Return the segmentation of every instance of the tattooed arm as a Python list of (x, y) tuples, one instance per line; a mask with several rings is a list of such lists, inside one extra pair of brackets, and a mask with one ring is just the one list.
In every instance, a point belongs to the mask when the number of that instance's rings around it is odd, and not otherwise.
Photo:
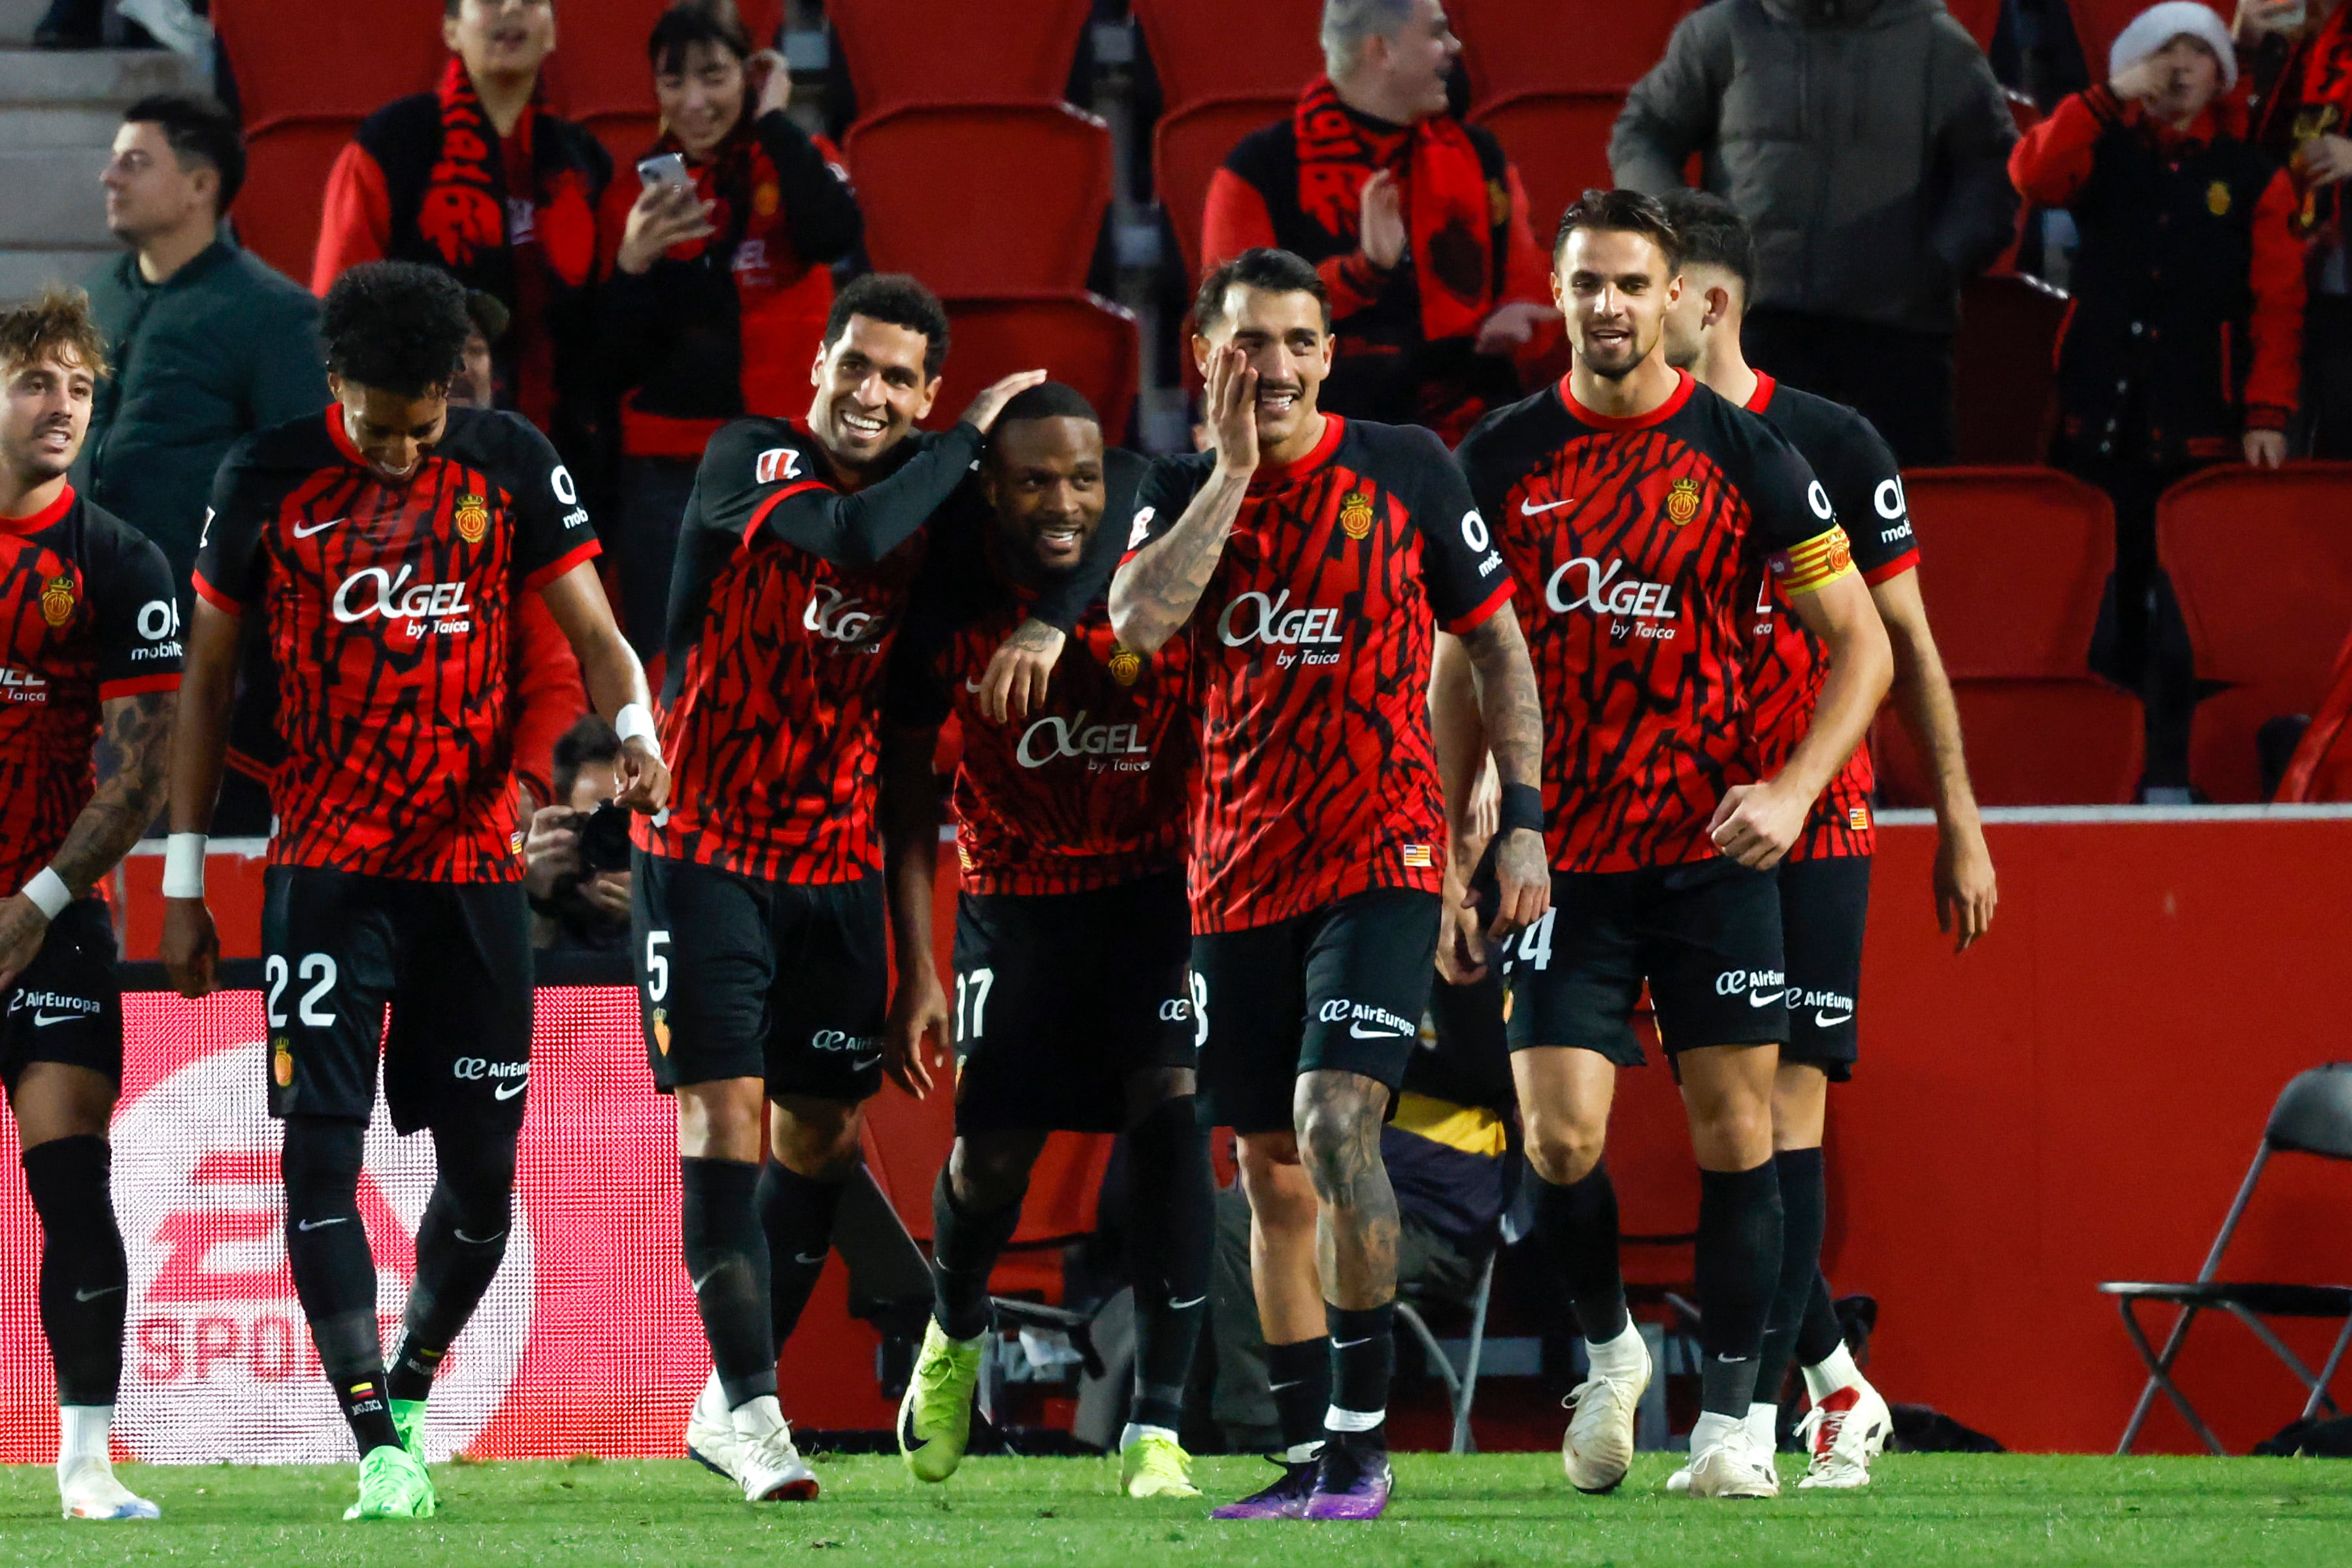
[(1205, 399), (1216, 465), (1209, 482), (1196, 493), (1173, 528), (1144, 546), (1118, 570), (1111, 583), (1108, 606), (1114, 632), (1122, 645), (1149, 658), (1188, 622), (1217, 566), (1259, 458), (1255, 421), (1257, 376), (1242, 351), (1229, 349), (1211, 359)]
[[(1485, 753), (1492, 753), (1502, 785), (1540, 789), (1541, 711), (1529, 656), (1513, 609), (1505, 601), (1488, 618), (1454, 637), (1440, 637), (1432, 685), (1433, 726), (1449, 812), (1449, 838), (1461, 837), (1471, 791)], [(1501, 901), (1492, 928), (1478, 932), (1473, 904), (1466, 899), (1456, 907), (1441, 948), (1439, 971), (1454, 983), (1466, 983), (1484, 975), (1484, 939), (1538, 920), (1549, 904), (1550, 881), (1544, 839), (1539, 830), (1522, 824), (1500, 836), (1495, 862)], [(1448, 888), (1466, 880), (1473, 868), (1454, 857)]]
[[(142, 836), (163, 805), (168, 746), (177, 702), (176, 692), (157, 691), (109, 699), (102, 704), (102, 736), (120, 766), (79, 815), (50, 866), (76, 898), (86, 895)], [(0, 989), (5, 989), (38, 953), (49, 923), (29, 898), (20, 893), (0, 904)]]

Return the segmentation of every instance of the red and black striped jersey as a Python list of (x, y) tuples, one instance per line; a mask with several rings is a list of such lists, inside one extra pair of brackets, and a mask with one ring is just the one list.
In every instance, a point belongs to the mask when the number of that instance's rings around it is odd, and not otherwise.
[(160, 548), (120, 519), (80, 497), (68, 484), (50, 505), (29, 516), (0, 518), (0, 897), (16, 892), (52, 859), (96, 789), (93, 754), (105, 701), (178, 688), (181, 666), (180, 618), (170, 568)]
[(335, 405), (319, 414), (253, 433), (230, 452), (218, 474), (194, 577), (197, 593), (232, 616), (259, 606), (278, 684), (275, 720), (285, 751), (272, 776), (272, 862), (433, 883), (511, 882), (521, 876), (510, 698), (518, 600), (594, 557), (599, 548), (572, 478), (546, 438), (517, 415), (451, 407), (444, 434), (405, 480), (386, 480), (360, 455)]
[(664, 751), (673, 770), (672, 801), (662, 818), (635, 821), (636, 842), (652, 852), (775, 882), (825, 884), (859, 880), (882, 864), (874, 809), (879, 716), (888, 656), (925, 553), (922, 526), (955, 492), (981, 451), (981, 433), (965, 423), (940, 435), (914, 432), (894, 447), (865, 486), (845, 494), (821, 445), (801, 424), (755, 417), (728, 423), (709, 443), (683, 524), (672, 587), (661, 731)]
[[(1917, 566), (1916, 548), (1895, 456), (1871, 423), (1853, 409), (1780, 383), (1761, 372), (1746, 408), (1771, 423), (1803, 455), (1825, 487), (1849, 538), (1854, 566), (1874, 587)], [(1768, 572), (1755, 572), (1742, 601), (1753, 605), (1750, 697), (1757, 753), (1753, 765), (1760, 778), (1778, 771), (1806, 734), (1828, 667), (1827, 649), (1789, 610), (1785, 597)], [(1843, 767), (1814, 807), (1788, 859), (1871, 854), (1874, 848), (1874, 770), (1866, 739)]]
[(1544, 783), (1553, 865), (1560, 871), (1609, 872), (1701, 861), (1717, 853), (1705, 830), (1725, 789), (1751, 779), (1744, 583), (1766, 564), (1801, 592), (1850, 569), (1830, 502), (1801, 455), (1776, 432), (1683, 374), (1675, 391), (1649, 414), (1619, 419), (1583, 409), (1565, 381), (1489, 417), (1464, 442), (1458, 455), (1513, 576), (1530, 589), (1522, 623), (1546, 711)]
[[(1449, 455), (1430, 431), (1329, 416), (1316, 448), (1292, 464), (1258, 472), (1189, 627), (1198, 754), (1188, 870), (1196, 933), (1241, 930), (1297, 916), (1371, 888), (1440, 889), (1445, 852), (1443, 803), (1427, 715), (1428, 678), (1436, 627), (1462, 633), (1485, 622), (1511, 596), (1511, 579)], [(1129, 554), (1172, 528), (1215, 468), (1212, 453), (1162, 458), (1143, 481), (1127, 545)]]
[[(1044, 704), (1002, 725), (989, 718), (977, 704), (980, 683), (998, 648), (1029, 612), (1036, 596), (999, 570), (993, 548), (934, 549), (890, 671), (888, 710), (892, 723), (930, 729), (954, 715), (961, 735), (961, 755), (951, 795), (962, 887), (979, 894), (1053, 894), (1094, 891), (1181, 866), (1192, 745), (1188, 684), (1190, 643), (1179, 637), (1147, 657), (1118, 644), (1100, 595), (1108, 579), (1097, 572), (1097, 591), (1056, 663)], [(1116, 561), (1129, 506), (1113, 500), (1078, 571)], [(1107, 487), (1131, 498), (1139, 473)], [(1114, 452), (1107, 459), (1142, 467), (1142, 460)]]

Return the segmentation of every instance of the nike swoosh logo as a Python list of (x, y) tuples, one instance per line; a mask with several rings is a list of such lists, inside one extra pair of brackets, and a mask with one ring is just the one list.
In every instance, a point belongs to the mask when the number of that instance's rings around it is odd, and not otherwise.
[(967, 678), (963, 683), (963, 688), (967, 693), (975, 695), (979, 694), (984, 689), (982, 684)]
[(1270, 1392), (1276, 1392), (1292, 1387), (1297, 1386), (1301, 1380), (1290, 1380), (1273, 1384), (1268, 1385)]
[(1852, 1019), (1854, 1015), (1851, 1012), (1833, 1016), (1822, 1011), (1817, 1011), (1816, 1021), (1817, 1027), (1825, 1028), (1835, 1027)]
[(1744, 1356), (1734, 1356), (1718, 1353), (1716, 1358), (1719, 1364), (1735, 1365), (1743, 1364), (1751, 1358)]
[(811, 1255), (795, 1254), (793, 1261), (804, 1265), (821, 1265), (826, 1260), (827, 1255), (824, 1251)]
[(294, 524), (291, 530), (294, 539), (303, 539), (333, 528), (348, 520), (347, 516), (310, 526), (307, 528), (299, 523)]
[(509, 1100), (522, 1092), (526, 1086), (526, 1081), (515, 1081), (510, 1082), (494, 1086), (493, 1090), (494, 1099), (502, 1102)]
[(1396, 1031), (1369, 1030), (1363, 1028), (1360, 1022), (1351, 1022), (1350, 1032), (1351, 1038), (1367, 1040), (1394, 1040), (1406, 1038), (1402, 1032)]
[(1168, 1304), (1171, 1310), (1186, 1310), (1201, 1304), (1207, 1299), (1204, 1294), (1186, 1301), (1171, 1301)]
[(1750, 1008), (1761, 1008), (1774, 1005), (1781, 1000), (1785, 993), (1781, 989), (1769, 993), (1750, 993), (1748, 998)]
[(298, 1222), (298, 1230), (303, 1233), (308, 1233), (319, 1228), (348, 1222), (349, 1217), (339, 1217), (318, 1221), (304, 1220)]
[(34, 1028), (46, 1028), (59, 1022), (68, 1021), (79, 1018), (95, 1016), (71, 1012), (56, 1014), (37, 1011), (32, 1020)]
[(453, 1228), (453, 1237), (460, 1243), (470, 1245), (487, 1245), (502, 1239), (508, 1233), (504, 1230), (495, 1233), (491, 1237), (477, 1239), (467, 1236), (461, 1229)]
[(1372, 1336), (1364, 1337), (1349, 1341), (1334, 1341), (1334, 1347), (1342, 1350), (1370, 1343)]
[(118, 1285), (88, 1291), (77, 1289), (75, 1292), (75, 1298), (78, 1302), (86, 1303), (110, 1294), (126, 1291), (126, 1285)]
[(1538, 507), (1528, 499), (1523, 498), (1520, 509), (1521, 515), (1527, 517), (1534, 517), (1574, 504), (1574, 497)]

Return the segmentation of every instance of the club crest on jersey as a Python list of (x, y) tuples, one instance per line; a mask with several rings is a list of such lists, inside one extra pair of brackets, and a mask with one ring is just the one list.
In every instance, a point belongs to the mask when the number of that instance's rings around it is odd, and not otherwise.
[(1140, 656), (1123, 646), (1116, 646), (1107, 662), (1107, 668), (1113, 679), (1121, 686), (1132, 686), (1141, 675), (1143, 665)]
[(62, 628), (70, 619), (77, 604), (77, 591), (74, 580), (68, 575), (62, 574), (52, 578), (45, 584), (40, 595), (40, 604), (45, 621), (51, 628)]
[(475, 544), (480, 543), (488, 529), (489, 515), (482, 496), (469, 492), (461, 496), (454, 515), (458, 531), (467, 543)]
[(656, 1008), (652, 1014), (652, 1030), (658, 1053), (665, 1057), (669, 1054), (671, 1044), (671, 1033), (666, 1009)]
[(280, 1090), (290, 1087), (293, 1072), (293, 1067), (289, 1039), (282, 1035), (275, 1038), (272, 1043), (272, 1080)]
[(2224, 181), (2215, 180), (2210, 185), (2207, 193), (2206, 203), (2209, 212), (2216, 217), (2225, 216), (2231, 207), (2231, 193), (2229, 186)]
[(1700, 504), (1700, 490), (1696, 481), (1687, 476), (1675, 481), (1669, 489), (1665, 504), (1666, 516), (1674, 525), (1679, 527), (1688, 524), (1696, 514)]
[(1373, 526), (1373, 513), (1369, 497), (1361, 490), (1353, 490), (1343, 497), (1339, 517), (1340, 526), (1349, 538), (1360, 540), (1368, 537)]

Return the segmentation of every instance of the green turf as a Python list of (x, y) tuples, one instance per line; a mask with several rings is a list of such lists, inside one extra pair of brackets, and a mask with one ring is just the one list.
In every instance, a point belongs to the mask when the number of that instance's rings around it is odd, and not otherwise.
[[(60, 1564), (142, 1562), (400, 1565), (632, 1563), (695, 1568), (706, 1563), (820, 1562), (822, 1567), (1002, 1568), (1034, 1563), (1127, 1568), (1196, 1563), (1244, 1568), (1383, 1568), (1389, 1564), (1653, 1564), (1672, 1568), (1733, 1563), (1944, 1563), (2352, 1564), (2352, 1466), (2315, 1460), (1893, 1456), (1881, 1460), (1878, 1481), (1864, 1494), (1790, 1493), (1771, 1503), (1701, 1503), (1663, 1495), (1668, 1458), (1645, 1455), (1619, 1495), (1593, 1500), (1568, 1490), (1550, 1455), (1451, 1458), (1417, 1453), (1399, 1458), (1400, 1497), (1379, 1524), (1213, 1524), (1202, 1502), (1129, 1503), (1114, 1496), (1110, 1461), (977, 1459), (945, 1487), (918, 1487), (893, 1458), (824, 1460), (824, 1497), (815, 1504), (747, 1507), (719, 1479), (684, 1462), (436, 1466), (442, 1512), (430, 1521), (342, 1524), (339, 1514), (353, 1494), (355, 1469), (125, 1468), (125, 1480), (165, 1510), (160, 1524), (68, 1525), (57, 1519), (53, 1474), (45, 1468), (0, 1469), (0, 1563)], [(1213, 1460), (1197, 1467), (1213, 1498), (1230, 1497), (1272, 1474), (1256, 1460)]]

